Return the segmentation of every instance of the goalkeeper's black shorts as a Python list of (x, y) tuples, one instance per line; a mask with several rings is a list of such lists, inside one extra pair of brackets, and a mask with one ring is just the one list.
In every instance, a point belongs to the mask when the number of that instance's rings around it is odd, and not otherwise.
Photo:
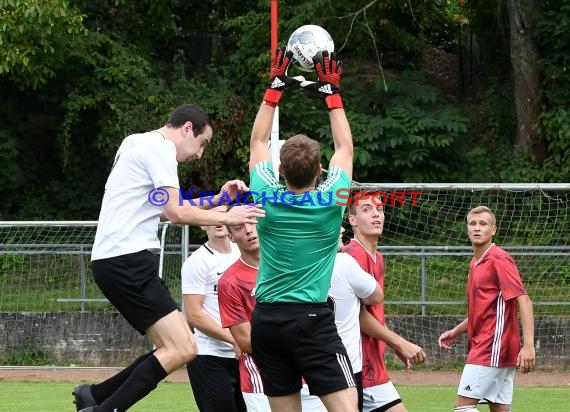
[(260, 371), (265, 395), (270, 396), (284, 396), (298, 392), (301, 388), (301, 379), (304, 378), (312, 395), (321, 396), (356, 386), (351, 364), (344, 345), (338, 334), (333, 313), (327, 303), (257, 303), (252, 315), (251, 336), (253, 355)]

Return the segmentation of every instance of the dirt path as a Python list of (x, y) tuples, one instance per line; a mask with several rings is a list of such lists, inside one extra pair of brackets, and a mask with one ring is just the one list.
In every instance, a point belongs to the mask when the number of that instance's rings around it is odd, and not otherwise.
[[(119, 368), (52, 368), (48, 367), (42, 368), (20, 367), (0, 367), (0, 381), (48, 381), (79, 382), (83, 381), (96, 382), (103, 380), (117, 372)], [(457, 371), (394, 371), (389, 374), (396, 385), (408, 385), (453, 386), (458, 384), (461, 372)], [(570, 372), (534, 372), (527, 374), (516, 373), (515, 386), (520, 387), (547, 386), (570, 387)], [(188, 382), (188, 377), (185, 370), (181, 369), (168, 376), (166, 382)]]

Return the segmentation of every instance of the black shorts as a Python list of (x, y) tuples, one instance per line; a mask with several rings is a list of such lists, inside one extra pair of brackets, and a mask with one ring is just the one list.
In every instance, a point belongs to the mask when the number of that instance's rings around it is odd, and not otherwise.
[(210, 355), (198, 355), (193, 361), (187, 364), (187, 369), (194, 397), (199, 410), (211, 412), (246, 412), (247, 408), (241, 390), (240, 383), (239, 362), (234, 358), (226, 358)]
[(358, 396), (358, 408), (359, 412), (363, 412), (363, 389), (362, 372), (359, 372), (354, 374)]
[(146, 330), (160, 319), (174, 311), (180, 309), (171, 296), (164, 282), (157, 276), (157, 257), (152, 253), (145, 250), (139, 252), (93, 261), (92, 265), (94, 280), (105, 296), (135, 329), (144, 335)]
[(252, 315), (252, 333), (251, 337), (253, 354), (259, 368), (264, 388), (264, 393), (268, 396), (283, 396), (298, 392), (301, 388), (301, 377), (304, 377), (312, 395), (323, 396), (347, 388), (356, 386), (349, 358), (335, 325), (334, 314), (326, 303), (312, 304), (284, 303), (257, 303)]

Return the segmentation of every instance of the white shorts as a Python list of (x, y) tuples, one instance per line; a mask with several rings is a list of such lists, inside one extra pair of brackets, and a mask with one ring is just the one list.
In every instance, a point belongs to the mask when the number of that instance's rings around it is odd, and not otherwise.
[(486, 400), (489, 402), (508, 405), (512, 404), (513, 389), (514, 383), (515, 367), (504, 367), (500, 368), (469, 364), (466, 364), (463, 371), (459, 385), (457, 395), (473, 399)]
[(310, 395), (308, 385), (303, 383), (301, 391), (301, 396), (302, 412), (326, 412), (327, 410), (322, 402), (319, 397), (314, 395)]
[(389, 404), (393, 404), (389, 407), (401, 403), (401, 398), (391, 381), (387, 382), (387, 383), (366, 388), (363, 389), (363, 412), (369, 412)]
[(271, 411), (267, 396), (263, 393), (250, 393), (242, 392), (242, 393), (248, 412), (271, 412)]

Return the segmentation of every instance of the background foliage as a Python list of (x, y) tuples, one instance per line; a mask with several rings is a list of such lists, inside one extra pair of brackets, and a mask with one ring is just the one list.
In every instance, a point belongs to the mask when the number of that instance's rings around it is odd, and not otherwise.
[[(181, 185), (214, 190), (229, 178), (245, 178), (250, 128), (267, 80), (269, 61), (269, 0), (222, 0), (198, 2), (146, 0), (49, 0), (0, 0), (0, 196), (0, 219), (36, 220), (43, 219), (96, 219), (105, 181), (113, 155), (121, 140), (129, 134), (162, 126), (172, 108), (187, 101), (201, 104), (216, 120), (216, 138), (203, 160), (180, 167)], [(557, 182), (570, 180), (570, 75), (568, 46), (570, 42), (570, 5), (566, 2), (541, 0), (533, 32), (525, 34), (542, 51), (538, 65), (544, 78), (540, 123), (536, 125), (549, 144), (548, 157), (542, 165), (536, 163), (529, 148), (514, 146), (516, 122), (505, 0), (419, 0), (412, 2), (395, 0), (279, 1), (279, 34), (283, 44), (289, 33), (302, 24), (320, 24), (330, 31), (345, 66), (343, 93), (356, 144), (355, 181), (393, 182), (436, 182), (445, 181), (482, 182)], [(322, 141), (324, 161), (332, 155), (327, 115), (321, 103), (299, 92), (288, 92), (281, 106), (280, 130), (284, 137), (301, 131)]]

